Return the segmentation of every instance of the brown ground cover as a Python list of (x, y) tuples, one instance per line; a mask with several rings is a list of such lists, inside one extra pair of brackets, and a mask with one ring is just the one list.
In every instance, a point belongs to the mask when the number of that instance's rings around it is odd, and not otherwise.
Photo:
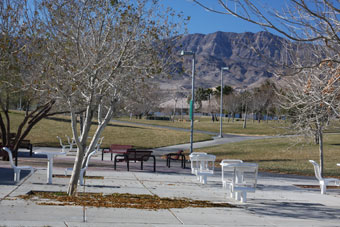
[(35, 201), (39, 205), (69, 206), (105, 207), (110, 208), (124, 208), (147, 209), (154, 210), (175, 208), (198, 207), (224, 207), (233, 208), (233, 205), (226, 203), (214, 203), (207, 201), (192, 200), (185, 198), (162, 198), (156, 195), (134, 194), (122, 193), (124, 194), (116, 193), (112, 194), (92, 193), (80, 193), (76, 196), (69, 196), (64, 192), (31, 191), (29, 194), (18, 196), (23, 199)]

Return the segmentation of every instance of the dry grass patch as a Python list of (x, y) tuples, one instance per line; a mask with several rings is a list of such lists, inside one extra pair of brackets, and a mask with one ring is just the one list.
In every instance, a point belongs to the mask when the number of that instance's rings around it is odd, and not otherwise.
[[(262, 121), (259, 124), (257, 121), (247, 120), (247, 128), (243, 129), (243, 120), (233, 121), (223, 120), (223, 133), (237, 134), (260, 135), (276, 135), (291, 134), (291, 132), (286, 130), (287, 123), (283, 121)], [(190, 121), (174, 121), (176, 122), (168, 121), (157, 120), (135, 119), (131, 119), (124, 117), (119, 119), (131, 122), (148, 124), (166, 126), (190, 129)], [(195, 120), (197, 120), (194, 124), (195, 130), (200, 130), (214, 132), (219, 133), (220, 122), (212, 122), (210, 117), (196, 117)]]
[(20, 196), (19, 197), (26, 200), (33, 200), (39, 205), (69, 206), (82, 206), (95, 207), (118, 208), (124, 208), (147, 209), (155, 210), (162, 209), (194, 207), (226, 207), (231, 208), (236, 206), (226, 203), (214, 203), (207, 201), (192, 200), (185, 198), (161, 198), (155, 195), (135, 194), (130, 194), (126, 193), (122, 194), (118, 193), (111, 194), (93, 193), (80, 193), (76, 196), (69, 196), (64, 192), (52, 192), (32, 191), (26, 195)]
[[(210, 153), (216, 155), (218, 162), (224, 159), (240, 159), (247, 162), (257, 162), (261, 171), (289, 174), (297, 174), (314, 176), (314, 170), (312, 164), (310, 164), (308, 160), (312, 160), (319, 161), (319, 146), (303, 140), (298, 142), (295, 137), (284, 137), (282, 138), (266, 139), (246, 141), (221, 145), (209, 148), (195, 149), (197, 151)], [(327, 176), (340, 177), (340, 167), (336, 166), (336, 163), (340, 163), (340, 134), (326, 134), (324, 144), (324, 175)]]
[[(105, 129), (102, 135), (105, 137), (103, 142), (102, 147), (107, 147), (111, 144), (121, 144), (132, 145), (137, 148), (142, 148), (146, 149), (173, 145), (177, 144), (188, 143), (190, 140), (190, 132), (186, 132), (150, 127), (118, 123), (120, 124), (114, 124), (110, 123)], [(44, 146), (59, 147), (60, 145), (56, 137), (59, 136), (63, 139), (65, 144), (67, 141), (65, 135), (72, 136), (70, 122), (64, 121), (70, 119), (65, 116), (60, 116), (61, 120), (44, 119), (37, 124), (26, 138), (29, 139), (34, 146)], [(12, 120), (12, 130), (14, 132), (23, 118), (23, 113), (19, 112), (13, 112), (10, 116)], [(194, 136), (194, 141), (202, 141), (211, 139), (211, 136), (205, 134), (195, 133)], [(95, 124), (90, 131), (90, 135), (93, 135), (96, 129)]]

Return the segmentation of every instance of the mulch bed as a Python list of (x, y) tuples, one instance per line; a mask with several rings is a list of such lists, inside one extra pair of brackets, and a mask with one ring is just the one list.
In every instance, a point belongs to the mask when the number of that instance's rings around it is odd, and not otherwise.
[(148, 209), (152, 210), (176, 208), (197, 207), (203, 208), (204, 207), (223, 207), (232, 208), (236, 206), (226, 203), (214, 203), (207, 201), (192, 200), (185, 198), (161, 198), (156, 195), (135, 194), (123, 193), (124, 194), (116, 193), (112, 194), (92, 193), (80, 193), (76, 196), (69, 196), (64, 192), (31, 191), (27, 194), (18, 197), (23, 199), (35, 201), (39, 205), (69, 206), (103, 207), (110, 208), (125, 208)]
[[(296, 184), (293, 186), (297, 186), (297, 187), (309, 189), (309, 188), (312, 189), (320, 189), (320, 186), (318, 185), (296, 185)], [(333, 186), (327, 186), (327, 189), (340, 189), (340, 186), (335, 186), (331, 185)]]
[[(104, 179), (104, 177), (102, 176), (85, 176), (85, 179)], [(69, 175), (65, 175), (67, 176), (63, 175), (53, 174), (53, 177), (58, 178), (68, 178), (72, 177)]]

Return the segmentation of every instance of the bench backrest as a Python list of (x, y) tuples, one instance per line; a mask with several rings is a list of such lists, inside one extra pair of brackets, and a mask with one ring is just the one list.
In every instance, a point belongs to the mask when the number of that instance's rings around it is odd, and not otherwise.
[[(241, 163), (237, 164), (234, 165), (236, 165), (234, 169), (233, 180), (234, 187), (240, 187), (246, 189), (246, 188), (251, 189), (251, 188), (255, 190), (257, 183), (258, 168), (258, 164), (254, 163)], [(237, 179), (237, 174), (241, 174), (242, 176), (241, 181), (237, 182), (236, 177)]]
[(125, 152), (129, 149), (132, 149), (132, 145), (123, 145), (115, 144), (111, 144), (110, 147), (110, 152), (116, 152), (120, 153), (121, 152)]
[(173, 156), (172, 159), (176, 159), (176, 160), (180, 159), (180, 155), (185, 151), (182, 150), (179, 150), (173, 154), (177, 154)]
[(143, 161), (147, 161), (148, 160), (150, 156), (153, 151), (147, 150), (131, 150), (133, 149), (129, 150), (128, 149), (127, 153), (129, 160)]
[(315, 175), (316, 177), (319, 181), (323, 180), (322, 176), (321, 175), (320, 166), (313, 160), (309, 160), (309, 162), (313, 164), (314, 168)]

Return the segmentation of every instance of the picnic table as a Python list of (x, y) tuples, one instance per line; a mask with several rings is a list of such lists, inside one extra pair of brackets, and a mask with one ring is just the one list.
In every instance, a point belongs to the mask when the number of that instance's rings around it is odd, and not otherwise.
[(114, 164), (114, 168), (116, 171), (116, 163), (121, 161), (125, 161), (127, 164), (127, 169), (129, 172), (129, 165), (130, 161), (132, 161), (137, 162), (137, 161), (141, 162), (141, 170), (143, 170), (143, 164), (144, 162), (149, 160), (149, 158), (153, 158), (153, 170), (155, 173), (156, 169), (156, 160), (154, 155), (152, 155), (153, 150), (140, 150), (132, 149), (128, 149), (125, 151), (121, 151), (115, 152)]

